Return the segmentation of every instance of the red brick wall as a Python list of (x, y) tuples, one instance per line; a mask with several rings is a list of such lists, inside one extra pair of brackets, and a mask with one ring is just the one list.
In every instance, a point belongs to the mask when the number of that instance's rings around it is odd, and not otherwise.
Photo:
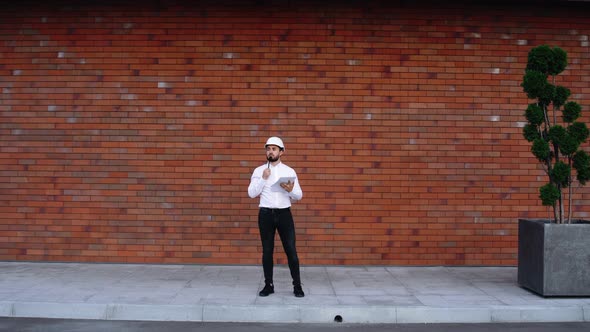
[[(589, 6), (535, 9), (529, 6), (478, 7), (471, 5), (436, 7), (423, 3), (408, 5), (313, 1), (240, 2), (214, 1), (209, 4), (189, 5), (171, 1), (121, 1), (106, 5), (78, 5), (64, 1), (57, 5), (31, 1), (3, 6), (0, 17), (0, 260), (177, 263), (259, 264), (260, 248), (256, 219), (258, 200), (246, 196), (251, 171), (264, 161), (263, 143), (269, 135), (282, 135), (287, 149), (283, 161), (297, 170), (304, 193), (303, 200), (293, 205), (301, 264), (452, 265), (516, 265), (516, 218), (549, 216), (537, 199), (537, 188), (545, 180), (520, 132), (527, 100), (519, 85), (529, 49), (540, 44), (557, 45), (567, 50), (571, 64), (558, 82), (573, 89), (573, 98), (590, 111)], [(590, 190), (581, 189), (579, 217), (587, 216)], [(279, 263), (286, 262), (279, 245), (277, 255)]]

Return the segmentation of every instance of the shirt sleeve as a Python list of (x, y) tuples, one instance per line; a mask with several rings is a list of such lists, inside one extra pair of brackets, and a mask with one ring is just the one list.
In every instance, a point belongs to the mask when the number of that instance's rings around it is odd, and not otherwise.
[(300, 187), (297, 175), (295, 173), (295, 176), (294, 185), (292, 190), (289, 194), (290, 199), (294, 201), (301, 200), (303, 195), (301, 187)]
[(251, 177), (251, 180), (248, 189), (248, 194), (250, 198), (254, 198), (260, 195), (267, 181), (262, 178), (262, 173), (258, 167), (253, 173)]

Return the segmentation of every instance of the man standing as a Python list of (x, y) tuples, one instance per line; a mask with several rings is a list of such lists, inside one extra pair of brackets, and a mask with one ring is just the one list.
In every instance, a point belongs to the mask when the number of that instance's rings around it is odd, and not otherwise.
[(265, 144), (267, 162), (254, 170), (248, 190), (250, 198), (260, 197), (258, 222), (263, 251), (262, 259), (265, 281), (265, 287), (259, 292), (259, 296), (267, 296), (274, 293), (273, 272), (273, 258), (275, 233), (278, 231), (287, 258), (296, 297), (303, 297), (304, 293), (301, 286), (299, 261), (296, 249), (295, 229), (292, 215), (290, 209), (291, 201), (300, 200), (303, 196), (295, 170), (281, 162), (281, 156), (285, 153), (285, 148), (281, 139), (277, 137), (270, 137)]

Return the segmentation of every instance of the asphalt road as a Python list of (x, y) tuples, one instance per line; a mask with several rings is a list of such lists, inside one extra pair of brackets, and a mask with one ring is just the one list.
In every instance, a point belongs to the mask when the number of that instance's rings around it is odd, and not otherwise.
[(162, 331), (169, 332), (294, 332), (350, 332), (354, 331), (365, 332), (489, 332), (586, 332), (590, 331), (590, 322), (582, 323), (530, 323), (468, 324), (391, 324), (385, 325), (343, 324), (339, 323), (329, 324), (275, 324), (253, 323), (213, 323), (191, 322), (163, 322), (84, 320), (43, 319), (13, 318), (0, 318), (0, 332), (158, 332)]

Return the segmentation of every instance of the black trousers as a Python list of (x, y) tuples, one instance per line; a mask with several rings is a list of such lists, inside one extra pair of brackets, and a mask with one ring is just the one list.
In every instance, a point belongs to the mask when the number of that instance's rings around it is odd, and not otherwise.
[(293, 284), (297, 285), (301, 283), (300, 274), (299, 261), (296, 249), (296, 240), (294, 223), (290, 208), (282, 209), (276, 209), (260, 208), (258, 217), (258, 221), (261, 241), (263, 250), (262, 259), (265, 281), (267, 283), (273, 283), (273, 272), (274, 262), (273, 258), (275, 235), (276, 231), (278, 231), (283, 247), (285, 253), (287, 257), (290, 271), (293, 280)]

